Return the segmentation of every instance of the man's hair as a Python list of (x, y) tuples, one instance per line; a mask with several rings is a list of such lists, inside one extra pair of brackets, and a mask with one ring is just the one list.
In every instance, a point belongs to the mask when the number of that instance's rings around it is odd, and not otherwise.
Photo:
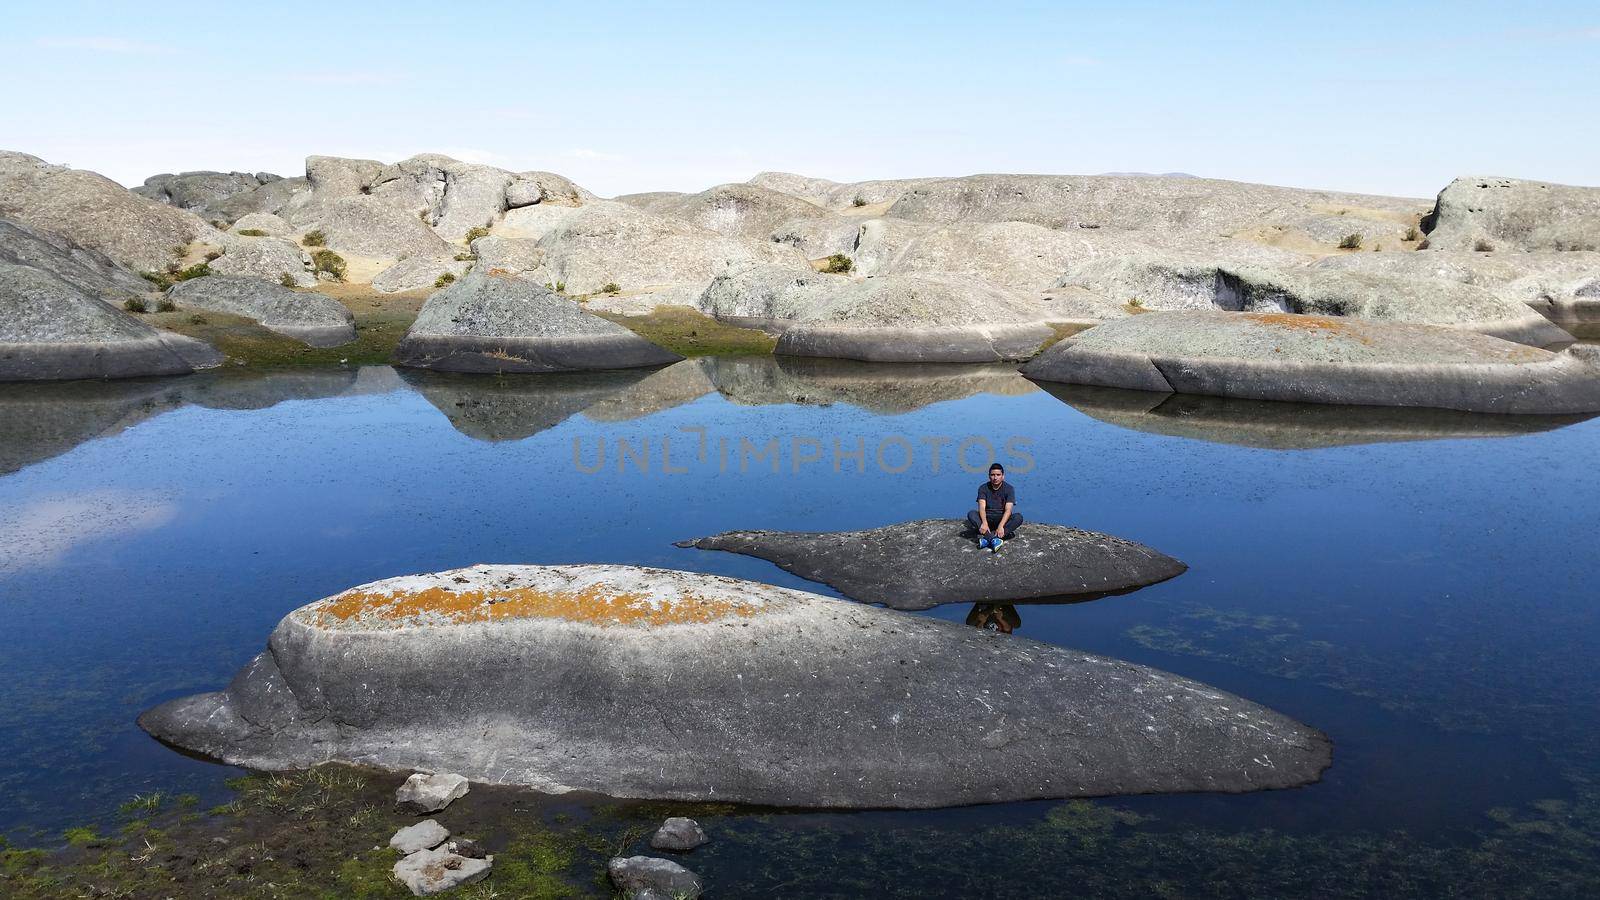
[(1004, 473), (1004, 467), (999, 463), (993, 463), (989, 468), (989, 472), (999, 471)]

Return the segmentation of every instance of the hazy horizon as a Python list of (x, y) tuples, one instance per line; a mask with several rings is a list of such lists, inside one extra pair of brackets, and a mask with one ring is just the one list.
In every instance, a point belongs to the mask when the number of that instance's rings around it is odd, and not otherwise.
[(772, 170), (847, 181), (983, 173), (1183, 172), (1210, 178), (1427, 199), (1459, 175), (1498, 175), (1573, 184), (1600, 185), (1600, 121), (1593, 86), (1600, 82), (1600, 14), (1589, 3), (1564, 2), (1512, 8), (1483, 3), (1409, 5), (1351, 2), (1312, 9), (1253, 4), (1020, 5), (977, 12), (949, 3), (859, 6), (820, 2), (798, 12), (715, 2), (688, 9), (609, 3), (573, 8), (486, 3), (442, 17), (433, 6), (283, 4), (270, 13), (211, 5), (146, 8), (70, 2), (13, 10), (4, 46), (16, 71), (42, 73), (38, 89), (12, 94), (0, 145), (136, 185), (152, 174), (196, 170), (302, 172), (305, 155), (395, 160), (428, 151), (516, 170), (553, 170), (604, 196), (655, 190), (695, 191)]

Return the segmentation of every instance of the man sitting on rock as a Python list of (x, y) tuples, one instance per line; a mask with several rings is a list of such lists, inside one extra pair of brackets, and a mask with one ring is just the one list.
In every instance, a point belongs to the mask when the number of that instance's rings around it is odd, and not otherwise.
[(1006, 539), (1011, 538), (1023, 521), (1023, 517), (1014, 511), (1015, 501), (1015, 492), (1012, 486), (1006, 483), (1004, 469), (1001, 464), (995, 463), (989, 469), (987, 482), (979, 486), (977, 497), (977, 509), (968, 512), (967, 521), (978, 532), (978, 546), (995, 553)]

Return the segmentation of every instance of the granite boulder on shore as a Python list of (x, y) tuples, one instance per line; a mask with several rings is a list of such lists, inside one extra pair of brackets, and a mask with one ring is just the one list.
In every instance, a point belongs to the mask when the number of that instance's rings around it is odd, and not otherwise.
[(31, 266), (0, 262), (0, 381), (61, 380), (183, 374), (218, 365), (222, 359), (215, 349), (201, 341), (155, 329), (51, 272)]
[(626, 328), (583, 310), (575, 301), (528, 281), (479, 267), (430, 297), (393, 353), (397, 365), (446, 371), (477, 373), (527, 373), (629, 368), (665, 365), (683, 358), (654, 344)]
[(1331, 746), (1324, 734), (1240, 697), (1155, 669), (1020, 638), (988, 634), (961, 625), (731, 578), (629, 566), (482, 566), (373, 582), (302, 607), (284, 616), (261, 653), (223, 691), (170, 700), (139, 717), (142, 728), (172, 746), (264, 771), (300, 768), (335, 760), (396, 770), (451, 771), (478, 782), (522, 785), (549, 792), (588, 790), (624, 797), (843, 808), (918, 808), (1027, 799), (1191, 791), (1243, 792), (1315, 782), (1330, 762)]
[(275, 284), (244, 276), (213, 275), (179, 282), (169, 289), (167, 296), (178, 308), (209, 310), (234, 314), (257, 320), (265, 328), (319, 348), (336, 347), (354, 340), (356, 336), (353, 314), (335, 299), (316, 292), (294, 290)]
[(1021, 368), (1024, 375), (1035, 380), (1165, 392), (1318, 403), (1442, 408), (1491, 413), (1558, 414), (1600, 411), (1600, 368), (1587, 356), (1570, 352), (1556, 353), (1471, 332), (1443, 327), (1307, 315), (1190, 310), (1150, 313), (1096, 326), (1056, 345)]
[(999, 288), (975, 279), (954, 276), (890, 275), (864, 279), (791, 270), (775, 266), (756, 266), (719, 276), (706, 288), (698, 304), (701, 311), (732, 324), (760, 328), (779, 334), (776, 351), (780, 355), (838, 358), (874, 362), (988, 362), (1027, 359), (1054, 333), (1040, 307), (1023, 294)]
[(921, 610), (943, 604), (974, 601), (1007, 603), (1078, 599), (1128, 592), (1175, 577), (1188, 569), (1185, 564), (1141, 544), (1104, 534), (1058, 525), (1027, 522), (997, 555), (979, 551), (969, 525), (963, 520), (928, 519), (857, 531), (819, 532), (736, 531), (680, 542), (676, 546), (740, 553), (765, 559), (803, 578), (831, 586), (852, 599), (902, 610)]

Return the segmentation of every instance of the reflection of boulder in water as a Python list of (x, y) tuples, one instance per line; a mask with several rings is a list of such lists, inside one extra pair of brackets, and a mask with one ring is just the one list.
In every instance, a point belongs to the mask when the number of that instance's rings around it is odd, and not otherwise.
[(897, 414), (917, 410), (933, 403), (966, 398), (984, 393), (1016, 397), (1039, 389), (1018, 374), (1014, 366), (1003, 364), (881, 363), (798, 357), (744, 357), (740, 358), (706, 358), (715, 389), (732, 402), (747, 405), (795, 404), (812, 405), (850, 404), (878, 414)]
[(442, 412), (457, 431), (475, 439), (492, 442), (524, 439), (553, 427), (645, 380), (652, 372), (646, 368), (621, 370), (521, 375), (509, 378), (494, 376), (405, 370), (400, 373), (404, 381)]
[(1172, 394), (1082, 385), (1040, 383), (1044, 391), (1094, 419), (1138, 431), (1262, 449), (1309, 449), (1374, 443), (1518, 436), (1556, 429), (1592, 418), (1592, 414), (1550, 415), (1502, 415), (1430, 408), (1349, 406), (1252, 400), (1189, 394)]
[[(62, 454), (89, 440), (111, 436), (148, 419), (190, 404), (216, 409), (265, 409), (287, 400), (324, 398), (353, 392), (365, 376), (354, 369), (311, 369), (274, 372), (212, 372), (162, 380), (90, 381), (7, 385), (0, 395), (0, 476)], [(375, 373), (369, 384), (381, 383), (382, 377)]]
[(690, 359), (675, 363), (649, 373), (647, 377), (617, 394), (602, 400), (583, 412), (586, 417), (595, 421), (608, 422), (626, 421), (644, 417), (691, 402), (715, 390), (706, 364), (710, 360)]

